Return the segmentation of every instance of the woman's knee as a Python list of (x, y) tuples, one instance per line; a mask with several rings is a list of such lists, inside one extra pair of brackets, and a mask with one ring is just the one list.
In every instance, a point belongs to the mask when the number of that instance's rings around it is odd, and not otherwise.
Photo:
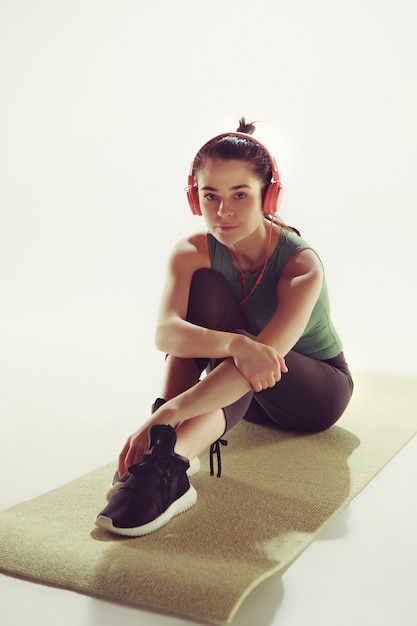
[(193, 273), (190, 289), (190, 299), (194, 297), (202, 298), (204, 299), (211, 298), (219, 292), (223, 295), (231, 292), (230, 286), (224, 277), (218, 272), (210, 268), (200, 268)]
[(239, 309), (239, 305), (228, 283), (224, 277), (216, 271), (209, 268), (201, 268), (194, 273), (190, 288), (188, 308), (186, 320), (197, 325), (212, 329), (229, 331), (234, 327), (244, 325), (244, 320)]

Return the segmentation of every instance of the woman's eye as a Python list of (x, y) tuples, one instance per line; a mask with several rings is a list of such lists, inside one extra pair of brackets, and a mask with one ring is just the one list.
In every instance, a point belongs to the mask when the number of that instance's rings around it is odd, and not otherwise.
[(242, 199), (246, 198), (246, 194), (243, 192), (238, 192), (235, 196), (235, 198), (240, 200), (241, 199)]
[(217, 199), (217, 195), (216, 197), (215, 194), (209, 193), (205, 195), (204, 198), (209, 201), (212, 201)]

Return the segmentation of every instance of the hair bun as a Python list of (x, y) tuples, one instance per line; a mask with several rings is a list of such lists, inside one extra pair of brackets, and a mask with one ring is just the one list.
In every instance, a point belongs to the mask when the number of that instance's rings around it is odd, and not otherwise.
[(255, 132), (256, 128), (254, 124), (254, 122), (247, 123), (244, 117), (242, 117), (239, 121), (239, 125), (236, 131), (239, 132), (245, 133), (251, 135)]

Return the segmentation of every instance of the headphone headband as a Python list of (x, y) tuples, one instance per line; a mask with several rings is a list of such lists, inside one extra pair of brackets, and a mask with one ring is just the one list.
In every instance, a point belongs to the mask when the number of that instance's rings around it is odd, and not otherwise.
[[(243, 138), (261, 147), (269, 159), (272, 171), (271, 180), (265, 192), (263, 203), (263, 208), (264, 212), (273, 215), (276, 213), (278, 206), (278, 198), (282, 185), (280, 181), (277, 165), (275, 159), (267, 149), (260, 141), (245, 133), (239, 132), (231, 132), (217, 135), (209, 140), (198, 150), (197, 155), (210, 144), (216, 140), (228, 137), (238, 137)], [(194, 179), (196, 158), (194, 158), (191, 164), (188, 179), (188, 183), (185, 189), (190, 207), (193, 214), (198, 215), (202, 215), (199, 203), (198, 194), (198, 188)]]

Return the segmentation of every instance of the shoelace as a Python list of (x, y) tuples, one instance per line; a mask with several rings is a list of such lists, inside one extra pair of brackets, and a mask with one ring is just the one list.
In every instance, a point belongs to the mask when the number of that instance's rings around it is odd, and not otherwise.
[(156, 463), (159, 459), (156, 455), (152, 455), (147, 452), (141, 458), (138, 462), (128, 468), (128, 473), (131, 475), (141, 475), (141, 469)]
[(214, 454), (217, 458), (217, 477), (219, 478), (221, 475), (221, 446), (227, 446), (228, 442), (224, 439), (220, 438), (210, 445), (210, 475), (213, 476), (214, 474)]

